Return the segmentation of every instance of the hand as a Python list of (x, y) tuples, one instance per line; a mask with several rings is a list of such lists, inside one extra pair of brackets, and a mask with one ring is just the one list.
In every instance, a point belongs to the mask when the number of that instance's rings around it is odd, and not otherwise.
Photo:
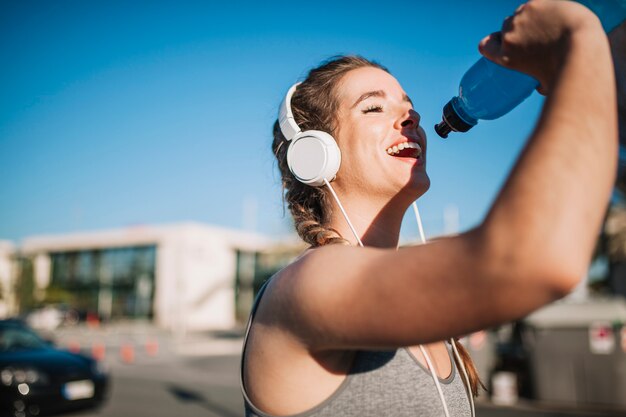
[(501, 31), (492, 33), (480, 41), (479, 50), (485, 57), (503, 66), (529, 74), (540, 82), (539, 93), (548, 94), (573, 44), (584, 44), (586, 36), (605, 36), (598, 18), (587, 8), (573, 1), (551, 0), (532, 0), (518, 7), (515, 14), (504, 19)]

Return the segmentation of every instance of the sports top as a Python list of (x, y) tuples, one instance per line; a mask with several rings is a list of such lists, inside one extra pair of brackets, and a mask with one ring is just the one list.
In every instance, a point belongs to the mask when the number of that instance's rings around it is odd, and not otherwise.
[[(339, 387), (326, 399), (314, 407), (301, 413), (294, 414), (288, 417), (370, 417), (391, 416), (395, 417), (444, 416), (443, 407), (430, 371), (419, 362), (406, 347), (390, 350), (360, 350), (356, 352), (352, 365), (347, 376)], [(471, 417), (471, 410), (468, 395), (457, 368), (449, 342), (445, 342), (452, 366), (451, 374), (447, 377), (439, 379), (451, 417)], [(276, 417), (257, 408), (248, 397), (243, 381), (243, 372), (245, 349), (248, 336), (257, 307), (267, 285), (268, 280), (258, 293), (249, 318), (244, 339), (241, 363), (241, 388), (244, 399), (246, 417)]]

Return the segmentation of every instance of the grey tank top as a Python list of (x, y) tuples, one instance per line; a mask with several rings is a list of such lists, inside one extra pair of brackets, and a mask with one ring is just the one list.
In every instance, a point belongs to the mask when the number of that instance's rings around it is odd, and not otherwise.
[[(378, 351), (364, 350), (357, 351), (348, 375), (339, 387), (325, 400), (313, 408), (288, 417), (371, 417), (390, 416), (394, 417), (445, 416), (442, 404), (430, 371), (421, 364), (406, 347), (393, 350), (382, 350)], [(468, 395), (461, 377), (458, 373), (449, 342), (445, 342), (452, 365), (452, 372), (447, 378), (439, 380), (451, 417), (471, 417), (471, 411)], [(243, 381), (243, 361), (248, 334), (260, 299), (268, 282), (260, 290), (249, 318), (243, 345), (241, 368), (241, 387), (244, 399), (246, 417), (275, 417), (254, 406), (247, 395)]]

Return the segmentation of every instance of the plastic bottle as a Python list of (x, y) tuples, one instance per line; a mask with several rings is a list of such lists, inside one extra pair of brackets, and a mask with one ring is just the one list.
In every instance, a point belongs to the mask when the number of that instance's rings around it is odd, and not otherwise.
[[(538, 81), (528, 75), (502, 67), (483, 57), (481, 57), (462, 77), (459, 87), (459, 95), (453, 98), (444, 106), (442, 121), (435, 126), (435, 130), (442, 138), (446, 138), (451, 131), (466, 132), (477, 124), (478, 120), (491, 120), (496, 119), (506, 114), (527, 98), (539, 85)], [(601, 20), (604, 30), (608, 33), (626, 19), (626, 0), (577, 0), (595, 13)]]

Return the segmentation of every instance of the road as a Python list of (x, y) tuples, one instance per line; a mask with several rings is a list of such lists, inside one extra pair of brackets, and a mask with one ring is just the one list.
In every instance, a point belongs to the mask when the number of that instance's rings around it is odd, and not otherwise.
[[(193, 417), (243, 417), (243, 402), (239, 387), (239, 354), (241, 343), (240, 335), (201, 336), (178, 339), (167, 334), (151, 330), (133, 328), (126, 330), (109, 331), (105, 334), (84, 331), (58, 334), (57, 341), (61, 347), (79, 343), (83, 352), (90, 352), (96, 340), (106, 340), (106, 354), (103, 361), (111, 367), (112, 383), (109, 400), (98, 410), (85, 411), (59, 416), (76, 417), (166, 417), (178, 416)], [(616, 417), (625, 413), (568, 411), (539, 408), (533, 404), (519, 404), (514, 407), (502, 407), (484, 403), (477, 406), (477, 417)], [(132, 355), (128, 355), (123, 346), (134, 342)], [(149, 348), (147, 341), (157, 342), (158, 348)]]
[(238, 369), (238, 355), (229, 356), (213, 356), (201, 358), (188, 357), (170, 358), (166, 361), (155, 361), (151, 363), (133, 364), (113, 367), (113, 373), (111, 396), (105, 405), (100, 410), (70, 414), (74, 417), (103, 417), (136, 416), (167, 417), (183, 415), (187, 417), (242, 417), (243, 403), (239, 390)]
[[(243, 417), (243, 403), (239, 389), (238, 371), (239, 355), (193, 357), (171, 358), (167, 361), (158, 361), (115, 368), (111, 397), (105, 406), (97, 411), (74, 413), (66, 417), (170, 417), (175, 416), (196, 417)], [(597, 417), (618, 416), (613, 413), (564, 412), (540, 410), (529, 407), (497, 407), (484, 404), (477, 407), (477, 417)]]

